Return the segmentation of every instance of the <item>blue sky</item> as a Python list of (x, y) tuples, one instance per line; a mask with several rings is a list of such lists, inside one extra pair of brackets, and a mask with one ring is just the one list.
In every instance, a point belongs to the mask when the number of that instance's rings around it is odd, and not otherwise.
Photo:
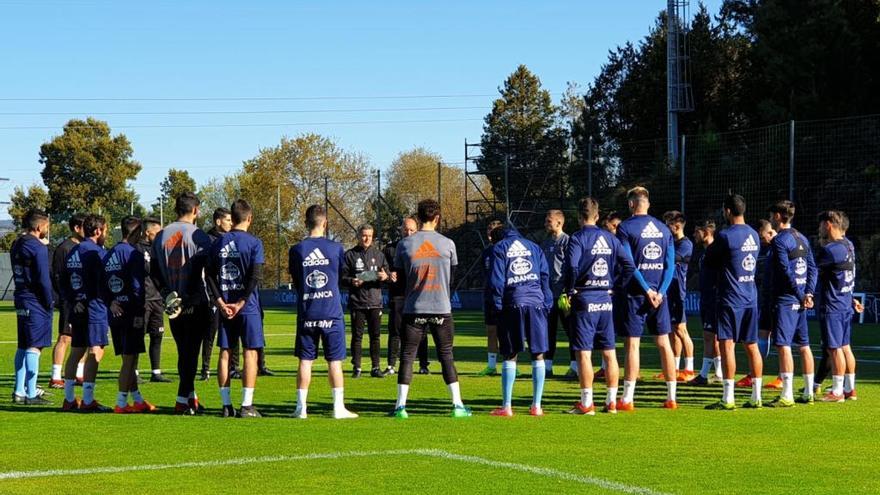
[[(399, 152), (419, 145), (441, 154), (448, 162), (462, 162), (464, 140), (476, 141), (499, 85), (520, 64), (526, 64), (558, 98), (569, 80), (585, 86), (596, 76), (611, 47), (644, 37), (665, 1), (598, 2), (594, 1), (488, 2), (260, 2), (191, 1), (116, 2), (99, 0), (0, 0), (0, 56), (4, 66), (0, 83), (0, 176), (12, 179), (0, 185), (0, 201), (6, 201), (13, 188), (39, 182), (38, 146), (58, 133), (69, 118), (92, 116), (108, 121), (115, 132), (124, 132), (134, 145), (135, 157), (144, 167), (133, 185), (145, 206), (154, 201), (168, 168), (187, 168), (198, 182), (233, 172), (262, 147), (274, 146), (282, 136), (312, 131), (334, 137), (344, 148), (364, 154), (375, 168), (386, 168)], [(279, 100), (203, 100), (232, 97), (267, 98), (328, 98)], [(720, 0), (706, 2), (711, 12), (717, 12)], [(0, 218), (9, 218), (4, 206)]]

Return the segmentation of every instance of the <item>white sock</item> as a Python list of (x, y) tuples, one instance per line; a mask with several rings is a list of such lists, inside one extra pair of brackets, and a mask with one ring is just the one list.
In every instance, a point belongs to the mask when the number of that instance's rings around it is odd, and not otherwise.
[(221, 398), (222, 406), (228, 406), (232, 404), (231, 399), (231, 393), (229, 387), (220, 387), (219, 389)]
[(52, 367), (52, 375), (51, 379), (54, 380), (59, 380), (63, 379), (61, 374), (63, 365), (57, 364), (53, 364)]
[(83, 403), (87, 405), (92, 403), (94, 400), (94, 396), (95, 382), (83, 382)]
[(607, 389), (606, 400), (605, 404), (610, 404), (615, 403), (617, 399), (618, 387), (608, 387)]
[(694, 359), (691, 355), (691, 357), (686, 357), (685, 360), (685, 371), (693, 372), (694, 370)]
[(636, 384), (636, 381), (628, 381), (624, 380), (623, 395), (622, 402), (627, 403), (632, 403), (634, 399), (634, 392)]
[(139, 390), (135, 390), (131, 392), (130, 393), (132, 398), (134, 402), (134, 403), (139, 404), (144, 402), (144, 398)]
[(832, 375), (832, 393), (835, 395), (842, 395), (844, 387), (844, 375)]
[(593, 404), (593, 388), (581, 388), (581, 406), (588, 407)]
[(76, 373), (76, 377), (79, 378), (83, 378), (84, 374), (84, 363), (80, 362), (77, 365)]
[[(602, 370), (606, 370), (606, 362), (604, 358), (605, 357), (603, 357), (600, 368)], [(576, 364), (573, 360), (574, 365), (573, 369), (577, 370)]]
[(308, 389), (297, 389), (296, 400), (296, 409), (301, 411), (304, 413), (306, 412), (308, 392)]
[(244, 387), (242, 389), (242, 401), (241, 405), (244, 407), (252, 406), (253, 402), (254, 388)]
[(722, 401), (727, 404), (734, 404), (734, 379), (723, 379), (723, 394)]
[(844, 381), (843, 390), (847, 393), (851, 393), (855, 388), (855, 373), (850, 374), (844, 374)]
[(128, 392), (124, 392), (120, 391), (117, 396), (117, 401), (116, 405), (120, 408), (125, 408), (128, 404)]
[(64, 389), (65, 399), (67, 402), (71, 402), (75, 401), (75, 391), (74, 387), (75, 381), (74, 379), (65, 379)]
[(783, 381), (783, 385), (781, 395), (781, 397), (792, 402), (793, 398), (793, 373), (789, 372), (787, 373), (782, 373), (780, 374)]
[(152, 372), (153, 375), (160, 375), (162, 373), (161, 369), (153, 369)]
[(710, 370), (713, 364), (713, 358), (707, 358), (703, 357), (702, 365), (699, 375), (708, 380)]
[(713, 364), (715, 371), (715, 376), (718, 378), (723, 379), (723, 375), (721, 365), (721, 356), (717, 356), (713, 358)]
[(491, 353), (487, 353), (488, 358), (487, 361), (487, 367), (493, 369), (497, 368), (497, 353), (493, 353), (489, 352)]
[(449, 391), (451, 396), (453, 406), (463, 406), (463, 403), (461, 397), (460, 391), (459, 382), (454, 382), (447, 385)]
[(751, 401), (754, 403), (760, 402), (762, 400), (761, 396), (762, 382), (763, 381), (762, 377), (756, 377), (752, 379), (752, 388)]
[(813, 396), (814, 384), (814, 373), (805, 373), (803, 376), (805, 383), (804, 396), (807, 397)]
[(674, 356), (675, 368), (677, 370), (681, 369), (680, 368), (681, 358), (680, 354), (679, 356)]
[(177, 403), (184, 404), (184, 405), (188, 404), (188, 399), (184, 397), (180, 396), (177, 396), (176, 401)]
[(577, 361), (572, 360), (571, 362), (570, 360), (570, 369), (576, 373), (578, 372), (578, 365)]
[(409, 388), (409, 385), (402, 384), (398, 384), (398, 396), (395, 408), (405, 407), (406, 405)]
[(344, 395), (342, 386), (337, 388), (331, 388), (332, 401), (333, 400), (334, 411), (340, 412), (345, 410), (344, 401)]
[(551, 360), (546, 359), (544, 360), (545, 366), (545, 368), (548, 372), (548, 374), (552, 374), (553, 361)]
[(667, 400), (676, 401), (676, 396), (677, 382), (673, 380), (673, 381), (666, 381), (667, 391)]

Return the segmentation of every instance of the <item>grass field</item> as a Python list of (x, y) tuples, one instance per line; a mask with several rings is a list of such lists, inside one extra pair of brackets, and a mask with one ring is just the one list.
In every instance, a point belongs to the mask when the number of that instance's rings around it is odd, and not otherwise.
[[(85, 415), (57, 413), (56, 408), (32, 409), (10, 404), (16, 319), (9, 303), (1, 303), (0, 312), (0, 494), (113, 493), (138, 492), (155, 493), (493, 493), (880, 493), (880, 434), (876, 423), (880, 404), (880, 327), (867, 325), (854, 328), (860, 401), (772, 410), (704, 411), (703, 406), (720, 398), (720, 385), (697, 389), (679, 388), (679, 411), (660, 409), (666, 390), (661, 382), (648, 380), (636, 389), (636, 412), (586, 417), (563, 414), (578, 397), (577, 383), (549, 379), (545, 393), (545, 418), (527, 416), (531, 383), (526, 376), (516, 382), (514, 418), (497, 418), (487, 415), (500, 402), (500, 378), (473, 376), (484, 365), (485, 343), (480, 314), (469, 312), (456, 314), (456, 352), (465, 402), (475, 410), (472, 419), (450, 419), (448, 396), (435, 361), (432, 376), (415, 376), (408, 407), (411, 417), (405, 421), (384, 417), (394, 407), (395, 379), (346, 379), (346, 401), (362, 417), (352, 421), (329, 420), (330, 395), (324, 363), (318, 362), (310, 394), (309, 420), (290, 420), (295, 400), (295, 360), (292, 354), (295, 314), (273, 309), (266, 312), (267, 361), (278, 376), (259, 379), (254, 402), (266, 418), (253, 420), (218, 418), (219, 397), (214, 380), (196, 384), (210, 414), (200, 417), (171, 416), (177, 384), (143, 384), (144, 395), (162, 408), (158, 415)], [(100, 402), (113, 405), (118, 358), (110, 356), (103, 363), (96, 391)], [(656, 374), (659, 360), (652, 344), (645, 342), (642, 353), (645, 377)], [(162, 363), (175, 379), (175, 352), (173, 340), (166, 337)], [(51, 368), (51, 356), (44, 350), (40, 382), (45, 385)], [(233, 402), (240, 400), (240, 384), (233, 385)], [(776, 361), (771, 356), (766, 375), (776, 372)], [(596, 398), (604, 397), (604, 385), (596, 385)], [(738, 390), (737, 403), (746, 399), (746, 390)], [(52, 399), (60, 406), (62, 394), (57, 390)], [(698, 364), (702, 344), (697, 342)], [(767, 390), (765, 400), (776, 394)]]

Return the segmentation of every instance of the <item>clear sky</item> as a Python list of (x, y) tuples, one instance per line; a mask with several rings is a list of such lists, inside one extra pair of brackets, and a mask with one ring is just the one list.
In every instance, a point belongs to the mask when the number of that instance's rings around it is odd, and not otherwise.
[[(518, 64), (526, 64), (558, 99), (569, 80), (585, 86), (596, 76), (610, 49), (629, 40), (641, 40), (666, 2), (641, 0), (610, 2), (586, 1), (371, 2), (337, 1), (220, 1), (0, 0), (0, 176), (12, 179), (0, 185), (0, 201), (7, 201), (14, 187), (39, 182), (38, 146), (58, 133), (69, 118), (95, 116), (127, 135), (143, 168), (133, 185), (145, 206), (154, 201), (168, 168), (187, 168), (198, 183), (232, 172), (261, 148), (276, 145), (282, 136), (311, 131), (332, 136), (346, 149), (364, 154), (374, 168), (385, 169), (398, 153), (419, 145), (441, 154), (447, 162), (462, 162), (464, 140), (477, 141), (498, 87)], [(721, 0), (704, 2), (716, 14)], [(1, 208), (0, 218), (9, 218), (5, 207)]]

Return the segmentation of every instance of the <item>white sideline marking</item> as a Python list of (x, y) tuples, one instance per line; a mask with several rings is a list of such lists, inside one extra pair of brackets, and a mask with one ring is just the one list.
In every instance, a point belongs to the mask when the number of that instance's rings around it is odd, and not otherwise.
[(0, 472), (0, 481), (62, 476), (123, 473), (127, 472), (154, 471), (172, 469), (210, 467), (310, 460), (337, 459), (345, 458), (394, 455), (399, 456), (414, 455), (444, 459), (511, 470), (593, 486), (622, 493), (652, 495), (665, 495), (663, 492), (589, 476), (584, 476), (553, 469), (500, 461), (474, 456), (457, 454), (438, 449), (408, 449), (404, 450), (370, 451), (358, 451), (251, 457), (210, 461), (194, 461), (171, 464), (154, 464), (127, 466), (114, 466), (87, 468)]

